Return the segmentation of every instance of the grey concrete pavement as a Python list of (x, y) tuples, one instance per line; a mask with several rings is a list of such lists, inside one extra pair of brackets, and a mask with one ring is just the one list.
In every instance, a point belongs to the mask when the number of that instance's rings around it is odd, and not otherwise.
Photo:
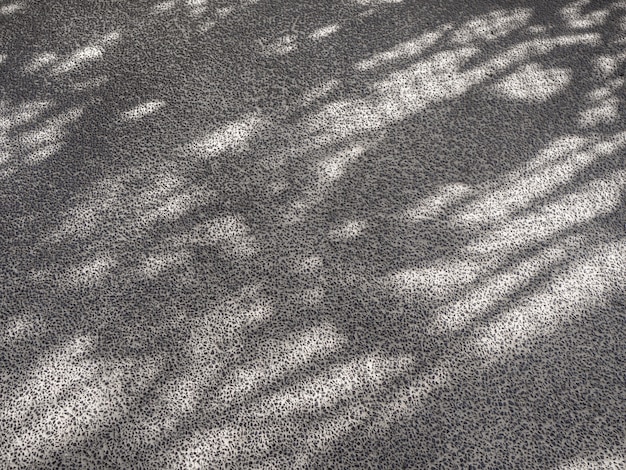
[(2, 0), (0, 10), (0, 468), (451, 468), (585, 469), (626, 467), (626, 94), (626, 2), (592, 2), (354, 0), (311, 2), (176, 0), (160, 2)]

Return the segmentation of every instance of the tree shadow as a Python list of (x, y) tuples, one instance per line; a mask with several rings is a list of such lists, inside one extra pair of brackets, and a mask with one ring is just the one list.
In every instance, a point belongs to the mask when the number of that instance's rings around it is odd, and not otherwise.
[(5, 16), (7, 45), (0, 64), (7, 92), (2, 102), (2, 252), (2, 385), (3, 449), (6, 465), (21, 467), (286, 467), (495, 467), (544, 468), (623, 455), (623, 365), (624, 202), (623, 59), (619, 52), (621, 7), (557, 4), (548, 7), (476, 4), (468, 11), (403, 3), (356, 2), (340, 4), (205, 3), (173, 1), (93, 6), (73, 3), (27, 4)]

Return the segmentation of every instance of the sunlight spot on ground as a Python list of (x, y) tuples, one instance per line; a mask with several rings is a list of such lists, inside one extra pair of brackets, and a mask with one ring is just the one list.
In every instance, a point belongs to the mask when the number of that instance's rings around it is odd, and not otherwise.
[(248, 451), (261, 452), (268, 449), (270, 444), (263, 434), (257, 434), (253, 437), (246, 428), (239, 425), (228, 424), (215, 428), (198, 430), (191, 436), (178, 443), (169, 453), (168, 459), (172, 459), (179, 463), (181, 469), (215, 468), (216, 465), (225, 466), (244, 449)]
[(469, 185), (462, 183), (453, 183), (437, 189), (433, 194), (422, 199), (414, 206), (406, 210), (404, 214), (411, 220), (416, 221), (427, 219), (436, 218), (446, 213), (449, 208), (459, 202), (472, 196), (475, 192)]
[(579, 136), (572, 135), (557, 138), (546, 148), (540, 151), (534, 159), (525, 164), (524, 168), (503, 176), (496, 187), (485, 190), (483, 195), (469, 202), (454, 218), (460, 222), (475, 224), (495, 222), (507, 218), (512, 214), (528, 207), (535, 201), (547, 196), (560, 186), (570, 181), (586, 168), (595, 163), (598, 158), (598, 152), (583, 151), (588, 140)]
[(190, 253), (186, 250), (181, 250), (183, 251), (161, 253), (149, 256), (147, 258), (143, 263), (142, 271), (143, 277), (153, 279), (162, 274), (163, 271), (176, 267), (182, 266), (186, 263), (191, 263), (192, 261)]
[(366, 70), (381, 66), (389, 62), (393, 61), (406, 59), (422, 55), (428, 48), (433, 46), (443, 38), (445, 34), (451, 27), (450, 25), (445, 25), (434, 31), (430, 31), (425, 33), (418, 38), (413, 39), (400, 44), (387, 51), (374, 54), (371, 58), (363, 60), (355, 64), (356, 70)]
[(402, 388), (393, 394), (392, 398), (388, 400), (382, 401), (373, 410), (376, 418), (372, 424), (377, 428), (382, 430), (389, 429), (395, 424), (413, 416), (419, 413), (427, 406), (426, 401), (429, 397), (431, 392), (443, 387), (449, 382), (451, 376), (449, 367), (442, 365), (434, 368), (431, 372), (424, 374), (417, 380), (413, 380), (409, 386)]
[(250, 364), (231, 372), (232, 380), (220, 391), (220, 399), (227, 403), (236, 400), (240, 400), (243, 394), (262, 394), (265, 387), (288, 374), (306, 365), (313, 360), (323, 358), (335, 353), (346, 344), (347, 340), (343, 334), (339, 333), (333, 324), (326, 322), (320, 325), (312, 327), (308, 330), (291, 333), (289, 339), (280, 341), (272, 340), (267, 344), (261, 344), (255, 360)]
[(74, 90), (79, 91), (85, 91), (92, 90), (99, 87), (103, 85), (109, 81), (109, 77), (105, 76), (101, 76), (97, 77), (91, 78), (85, 80), (76, 82), (71, 85)]
[(615, 172), (609, 177), (592, 181), (574, 192), (564, 195), (555, 201), (548, 203), (527, 215), (521, 216), (500, 225), (483, 235), (468, 245), (468, 252), (479, 253), (510, 252), (527, 248), (535, 244), (549, 239), (559, 233), (613, 212), (619, 205), (626, 175), (624, 172)]
[(5, 416), (20, 416), (13, 426), (12, 441), (7, 447), (0, 442), (0, 449), (4, 455), (13, 455), (17, 460), (13, 462), (22, 468), (31, 467), (41, 457), (50, 458), (58, 449), (75, 445), (88, 438), (81, 430), (89, 429), (93, 434), (97, 434), (100, 428), (119, 418), (122, 401), (122, 364), (111, 365), (90, 359), (96, 338), (90, 335), (78, 335), (63, 344), (54, 348), (38, 358), (33, 368), (15, 390), (12, 399), (1, 412)]
[(350, 0), (353, 2), (359, 5), (368, 6), (373, 6), (389, 4), (398, 4), (403, 2), (405, 0)]
[(46, 160), (59, 151), (63, 145), (63, 141), (67, 134), (66, 126), (71, 123), (79, 119), (83, 112), (83, 108), (71, 108), (49, 119), (44, 123), (33, 130), (24, 132), (19, 135), (18, 139), (22, 148), (28, 150), (23, 160), (25, 164), (37, 164)]
[(501, 95), (508, 98), (525, 101), (543, 102), (549, 99), (558, 93), (564, 91), (571, 81), (572, 73), (569, 69), (555, 68), (545, 68), (538, 63), (526, 64), (510, 75), (500, 81), (494, 88)]
[(122, 113), (123, 119), (127, 121), (140, 119), (161, 109), (166, 105), (163, 101), (148, 101), (137, 106), (127, 111)]
[(481, 268), (477, 263), (470, 260), (437, 260), (424, 267), (410, 268), (383, 278), (383, 283), (396, 292), (407, 298), (422, 297), (442, 297), (453, 294), (454, 291), (477, 280), (480, 274)]
[(204, 223), (198, 224), (193, 230), (190, 236), (190, 242), (200, 245), (207, 244), (217, 244), (221, 246), (229, 253), (238, 257), (247, 258), (257, 253), (259, 248), (255, 238), (248, 227), (240, 216), (227, 215)]
[(363, 392), (367, 393), (380, 388), (385, 381), (406, 373), (413, 362), (413, 358), (409, 356), (404, 356), (384, 358), (374, 354), (362, 357), (358, 357), (346, 364), (333, 366), (315, 377), (306, 380), (301, 383), (292, 391), (280, 391), (267, 398), (262, 398), (254, 402), (242, 413), (242, 417), (285, 416), (299, 412), (313, 412), (337, 405), (340, 401)]
[(367, 229), (368, 225), (367, 222), (363, 221), (353, 220), (355, 221), (349, 221), (345, 223), (340, 227), (329, 232), (330, 239), (335, 240), (347, 240), (356, 238), (361, 235), (363, 231)]
[(332, 24), (330, 25), (324, 26), (317, 29), (309, 35), (309, 39), (314, 40), (320, 40), (329, 36), (336, 33), (340, 28), (338, 24)]
[(523, 260), (514, 264), (503, 272), (499, 269), (493, 270), (496, 266), (481, 263), (482, 272), (476, 286), (466, 290), (458, 299), (437, 309), (432, 323), (429, 327), (429, 334), (438, 335), (453, 331), (459, 331), (467, 327), (468, 323), (476, 319), (480, 319), (486, 315), (497, 313), (499, 309), (504, 309), (509, 305), (511, 297), (522, 289), (536, 277), (556, 266), (570, 254), (584, 247), (589, 240), (578, 237), (571, 237), (542, 250), (540, 254)]
[(176, 5), (177, 1), (175, 0), (171, 0), (167, 1), (164, 1), (157, 4), (153, 6), (153, 12), (155, 13), (159, 13), (169, 11), (173, 9)]
[[(153, 210), (148, 213), (143, 219), (152, 223), (158, 220), (175, 220), (179, 218), (189, 211), (195, 204), (191, 194), (174, 194), (166, 199), (163, 203)], [(197, 194), (195, 195), (199, 196), (202, 194)]]
[(303, 196), (290, 204), (288, 209), (283, 215), (283, 220), (285, 224), (289, 225), (300, 222), (308, 211), (327, 197), (329, 193), (333, 188), (336, 181), (341, 178), (348, 167), (353, 163), (367, 150), (367, 146), (363, 143), (355, 142), (353, 145), (337, 153), (331, 157), (317, 162), (317, 177), (316, 182), (306, 189)]
[(301, 102), (301, 106), (309, 106), (313, 104), (317, 101), (322, 99), (334, 90), (335, 90), (340, 86), (341, 82), (336, 79), (332, 79), (318, 86), (313, 87), (305, 92), (302, 97)]
[(222, 18), (222, 19), (228, 16), (234, 12), (236, 8), (235, 7), (231, 5), (232, 6), (221, 7), (216, 9), (215, 12), (218, 18)]
[(287, 34), (277, 39), (272, 41), (268, 44), (261, 43), (261, 54), (265, 56), (280, 56), (285, 55), (297, 49), (296, 35), (292, 34)]
[(104, 54), (104, 50), (101, 46), (89, 45), (77, 51), (54, 68), (53, 67), (52, 73), (56, 75), (69, 72), (74, 70), (86, 63), (101, 59)]
[(20, 343), (24, 341), (32, 341), (43, 332), (43, 325), (41, 319), (36, 315), (27, 313), (18, 316), (14, 316), (2, 320), (1, 324), (3, 328), (0, 337), (0, 347), (4, 348), (9, 347), (16, 343)]
[(107, 254), (96, 258), (89, 262), (85, 263), (71, 271), (68, 275), (69, 281), (76, 286), (81, 285), (85, 285), (92, 286), (100, 284), (104, 279), (117, 264), (116, 260), (112, 256)]
[[(606, 456), (607, 452), (602, 452), (597, 456), (584, 458), (582, 457), (576, 458), (569, 461), (558, 466), (557, 470), (614, 470), (626, 468), (626, 458), (617, 455), (613, 456)], [(614, 452), (618, 453), (619, 449)]]
[(208, 31), (212, 28), (216, 26), (216, 22), (212, 20), (208, 20), (200, 25), (198, 28), (199, 31), (203, 33)]
[(24, 71), (28, 73), (34, 73), (39, 71), (43, 68), (57, 62), (58, 58), (56, 54), (51, 52), (45, 52), (38, 54), (32, 58), (30, 62), (24, 67)]
[(223, 152), (228, 151), (242, 150), (248, 142), (267, 122), (263, 119), (254, 115), (249, 115), (239, 120), (230, 123), (210, 134), (206, 138), (198, 140), (187, 145), (186, 149), (190, 150), (203, 159), (210, 159), (219, 155)]
[(0, 103), (0, 130), (9, 130), (12, 128), (27, 124), (33, 121), (53, 105), (53, 102), (49, 101), (33, 101), (24, 103), (13, 109), (11, 109), (4, 103)]
[(517, 64), (522, 64), (528, 62), (534, 57), (544, 56), (558, 48), (570, 47), (579, 45), (594, 46), (598, 46), (602, 44), (602, 36), (597, 33), (588, 33), (584, 34), (576, 34), (564, 35), (548, 38), (538, 38), (520, 43), (497, 55), (476, 69), (476, 73), (481, 74), (483, 80), (486, 72), (504, 71)]
[(586, 254), (568, 266), (568, 270), (552, 278), (549, 286), (518, 302), (510, 308), (503, 311), (497, 319), (479, 330), (480, 335), (476, 344), (481, 354), (487, 357), (500, 357), (508, 351), (522, 345), (531, 338), (552, 334), (564, 324), (570, 323), (577, 316), (584, 315), (585, 311), (601, 304), (615, 292), (623, 291), (626, 286), (626, 242), (622, 240), (616, 242), (604, 243), (591, 249), (587, 244)]
[(509, 34), (515, 30), (523, 27), (528, 23), (532, 16), (533, 10), (529, 8), (519, 8), (511, 10), (498, 10), (471, 20), (458, 27), (452, 35), (453, 41), (462, 44), (467, 44), (478, 40), (485, 41), (494, 40), (500, 38)]
[(317, 255), (312, 256), (308, 256), (302, 259), (294, 259), (294, 265), (292, 271), (296, 273), (303, 274), (318, 275), (324, 265), (324, 261), (322, 257)]
[(584, 29), (602, 26), (606, 21), (609, 14), (609, 10), (605, 9), (593, 11), (587, 14), (582, 13), (583, 8), (587, 7), (591, 2), (591, 0), (579, 0), (574, 2), (573, 2), (560, 10), (560, 14), (568, 27), (574, 29)]
[(579, 122), (579, 126), (585, 128), (589, 128), (604, 124), (616, 123), (620, 116), (619, 112), (620, 100), (616, 97), (611, 97), (596, 105), (588, 108), (580, 113)]
[(41, 146), (36, 149), (31, 151), (25, 156), (23, 160), (26, 164), (30, 165), (34, 165), (39, 164), (47, 160), (51, 157), (58, 153), (62, 148), (62, 144), (58, 143), (49, 143)]
[(0, 14), (3, 15), (8, 15), (16, 13), (19, 11), (23, 10), (25, 8), (22, 2), (15, 2), (7, 5), (1, 6), (0, 7)]
[(355, 161), (355, 159), (362, 155), (365, 150), (362, 146), (355, 146), (355, 148), (337, 154), (333, 157), (322, 161), (319, 164), (318, 176), (320, 181), (325, 182), (332, 182), (342, 177), (347, 168), (348, 164)]

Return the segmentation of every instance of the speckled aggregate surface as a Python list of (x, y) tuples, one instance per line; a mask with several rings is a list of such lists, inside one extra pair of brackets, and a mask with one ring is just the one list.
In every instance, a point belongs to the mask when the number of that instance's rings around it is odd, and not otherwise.
[(1, 0), (0, 11), (0, 469), (412, 468), (559, 469), (626, 468), (626, 2), (457, 1), (367, 0), (318, 1), (214, 0), (124, 1)]

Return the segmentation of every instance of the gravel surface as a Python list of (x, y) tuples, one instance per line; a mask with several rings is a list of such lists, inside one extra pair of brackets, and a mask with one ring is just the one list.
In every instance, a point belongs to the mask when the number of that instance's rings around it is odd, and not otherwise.
[(82, 0), (1, 0), (0, 5), (0, 468), (5, 469), (266, 469), (327, 468), (626, 469), (626, 2), (618, 1), (323, 0), (314, 2), (251, 0)]

